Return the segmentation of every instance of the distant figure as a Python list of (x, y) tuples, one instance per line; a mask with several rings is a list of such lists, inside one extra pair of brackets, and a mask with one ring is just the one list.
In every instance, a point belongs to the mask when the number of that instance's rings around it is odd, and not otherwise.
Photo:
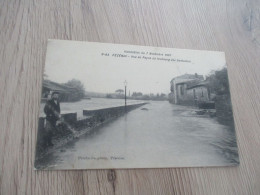
[(59, 93), (57, 92), (53, 92), (51, 95), (51, 99), (47, 100), (47, 101), (44, 108), (44, 112), (46, 115), (46, 123), (45, 134), (44, 138), (45, 146), (53, 146), (52, 140), (53, 132), (55, 131), (56, 127), (56, 122), (61, 118), (60, 115), (60, 104), (58, 98), (59, 100)]

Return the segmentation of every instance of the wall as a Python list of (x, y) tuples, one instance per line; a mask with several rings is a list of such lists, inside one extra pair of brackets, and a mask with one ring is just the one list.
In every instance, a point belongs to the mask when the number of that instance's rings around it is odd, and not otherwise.
[[(76, 134), (78, 136), (84, 134), (88, 130), (93, 129), (103, 123), (120, 116), (124, 115), (125, 113), (137, 108), (146, 104), (146, 103), (137, 104), (124, 106), (113, 107), (101, 109), (91, 110), (83, 110), (83, 115), (86, 117), (80, 120), (77, 120), (77, 113), (71, 113), (61, 114), (64, 122), (58, 126), (56, 128), (53, 132), (52, 139), (54, 146), (53, 148), (62, 144), (65, 144), (73, 139)], [(38, 159), (49, 150), (44, 146), (45, 142), (44, 137), (46, 135), (45, 128), (45, 117), (40, 117), (38, 125), (38, 133), (36, 151), (36, 159)]]
[(170, 103), (174, 104), (175, 102), (175, 96), (173, 92), (172, 92), (168, 94), (168, 98)]
[[(198, 87), (190, 89), (187, 89), (187, 88), (186, 84), (182, 84), (184, 85), (177, 85), (178, 100), (178, 104), (185, 105), (194, 105), (198, 104), (196, 102), (205, 101), (209, 101), (208, 92), (208, 91), (207, 87), (203, 86)], [(181, 93), (181, 86), (183, 87), (183, 96)], [(194, 98), (194, 94), (195, 92), (195, 96), (196, 98)], [(202, 95), (203, 93), (203, 97)], [(196, 99), (196, 101), (194, 100)]]
[(201, 87), (198, 87), (190, 89), (187, 90), (187, 99), (192, 100), (194, 99), (194, 92), (195, 90), (195, 95), (197, 100), (200, 101), (209, 101), (208, 92), (208, 91), (207, 87), (203, 86), (199, 86)]
[(142, 104), (127, 105), (126, 107), (124, 106), (113, 107), (101, 109), (89, 110), (83, 110), (83, 115), (88, 116), (97, 116), (105, 118), (114, 117), (118, 116), (125, 113), (126, 112), (130, 111), (136, 108), (146, 104), (147, 103), (140, 103)]

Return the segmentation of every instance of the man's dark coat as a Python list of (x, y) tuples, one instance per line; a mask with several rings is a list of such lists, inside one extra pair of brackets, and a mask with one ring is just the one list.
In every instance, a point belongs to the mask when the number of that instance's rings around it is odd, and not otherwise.
[(47, 120), (55, 127), (57, 120), (59, 120), (60, 109), (60, 105), (58, 100), (56, 105), (56, 103), (55, 103), (53, 99), (49, 100), (48, 100), (45, 105), (44, 110), (44, 111), (46, 115), (46, 120)]

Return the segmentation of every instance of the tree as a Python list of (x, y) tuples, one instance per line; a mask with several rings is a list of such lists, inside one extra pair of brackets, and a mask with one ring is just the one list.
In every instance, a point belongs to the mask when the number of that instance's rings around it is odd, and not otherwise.
[(165, 97), (166, 95), (167, 94), (161, 93), (160, 97)]
[(64, 84), (67, 86), (76, 88), (78, 91), (80, 98), (83, 98), (85, 95), (85, 89), (83, 83), (79, 80), (75, 79), (71, 79), (73, 80), (70, 80), (66, 83)]
[(115, 92), (120, 94), (124, 92), (124, 90), (122, 89), (117, 89)]
[(210, 74), (206, 79), (208, 81), (209, 85), (210, 91), (218, 95), (225, 95), (223, 94), (229, 95), (229, 89), (228, 76), (227, 69), (225, 66), (224, 68), (220, 70)]
[(140, 92), (133, 92), (132, 96), (135, 97), (139, 96), (139, 97), (144, 95)]
[(106, 94), (106, 98), (112, 98), (112, 95), (110, 94)]

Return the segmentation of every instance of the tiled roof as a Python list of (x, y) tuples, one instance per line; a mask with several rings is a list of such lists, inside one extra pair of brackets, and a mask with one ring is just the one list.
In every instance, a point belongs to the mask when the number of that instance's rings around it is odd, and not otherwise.
[(199, 80), (204, 79), (203, 75), (193, 74), (192, 74), (183, 74), (185, 75), (181, 75), (173, 78), (174, 79), (201, 79)]
[(208, 82), (203, 80), (204, 81), (197, 79), (193, 79), (195, 80), (190, 80), (178, 83), (177, 85), (184, 84), (184, 83), (187, 84), (187, 89), (190, 89), (201, 86), (205, 86), (208, 85)]
[(49, 89), (53, 91), (66, 92), (64, 93), (68, 92), (66, 93), (70, 92), (78, 90), (77, 89), (73, 87), (71, 87), (61, 84), (48, 80), (43, 80), (43, 84), (42, 86)]
[(207, 86), (208, 84), (208, 82), (204, 81), (198, 81), (194, 82), (192, 84), (192, 82), (187, 85), (187, 89), (190, 89), (201, 86)]

